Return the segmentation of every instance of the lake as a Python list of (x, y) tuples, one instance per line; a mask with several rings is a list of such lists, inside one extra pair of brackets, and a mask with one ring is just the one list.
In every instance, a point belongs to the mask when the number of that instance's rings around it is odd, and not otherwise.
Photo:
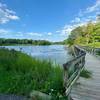
[(68, 48), (64, 45), (50, 45), (46, 46), (1, 46), (9, 49), (14, 49), (18, 51), (22, 50), (21, 51), (25, 53), (26, 53), (31, 56), (34, 57), (35, 57), (39, 59), (47, 59), (53, 61), (53, 62), (61, 65), (65, 63), (71, 59), (72, 57), (68, 52)]

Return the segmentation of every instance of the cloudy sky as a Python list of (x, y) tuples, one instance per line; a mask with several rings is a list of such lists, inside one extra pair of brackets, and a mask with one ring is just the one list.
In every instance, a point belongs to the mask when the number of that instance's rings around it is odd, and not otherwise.
[(100, 14), (100, 0), (0, 0), (0, 38), (17, 38), (24, 39), (22, 38), (33, 39), (44, 39), (52, 41), (60, 41), (65, 39), (69, 34), (72, 29), (79, 25), (82, 25), (86, 23), (90, 20), (96, 21), (96, 15)]

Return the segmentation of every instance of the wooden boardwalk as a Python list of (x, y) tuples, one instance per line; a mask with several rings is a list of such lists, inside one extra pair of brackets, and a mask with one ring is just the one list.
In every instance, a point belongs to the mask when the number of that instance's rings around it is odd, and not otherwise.
[(92, 78), (90, 79), (85, 79), (81, 78), (77, 81), (80, 82), (80, 85), (74, 86), (72, 90), (72, 93), (71, 94), (73, 99), (76, 100), (100, 100), (100, 59), (99, 59), (94, 56), (87, 53), (86, 57), (86, 61), (85, 68), (91, 71), (92, 73)]

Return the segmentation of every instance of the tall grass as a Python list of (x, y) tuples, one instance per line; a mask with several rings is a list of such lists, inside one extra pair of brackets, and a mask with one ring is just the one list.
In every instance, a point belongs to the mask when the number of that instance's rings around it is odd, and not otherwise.
[(49, 94), (53, 95), (56, 98), (63, 95), (64, 91), (63, 85), (62, 70), (59, 65), (55, 65), (51, 62), (46, 60), (39, 60), (31, 57), (26, 54), (22, 53), (18, 51), (5, 49), (0, 49), (0, 93), (12, 94), (23, 95), (24, 95), (28, 96), (29, 94), (32, 90), (36, 90)]

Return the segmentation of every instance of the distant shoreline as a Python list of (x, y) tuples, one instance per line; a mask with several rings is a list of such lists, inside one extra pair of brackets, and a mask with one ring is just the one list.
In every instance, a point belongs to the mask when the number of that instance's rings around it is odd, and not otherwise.
[(0, 46), (5, 46), (16, 45), (14, 46), (19, 45), (49, 45), (60, 44), (64, 44), (64, 42), (63, 41), (59, 42), (53, 42), (45, 40), (39, 40), (25, 39), (10, 39), (0, 38)]
[(66, 45), (64, 44), (55, 44), (45, 45), (41, 45), (35, 44), (37, 45), (33, 44), (4, 44), (0, 45), (1, 46), (45, 46), (58, 45)]

